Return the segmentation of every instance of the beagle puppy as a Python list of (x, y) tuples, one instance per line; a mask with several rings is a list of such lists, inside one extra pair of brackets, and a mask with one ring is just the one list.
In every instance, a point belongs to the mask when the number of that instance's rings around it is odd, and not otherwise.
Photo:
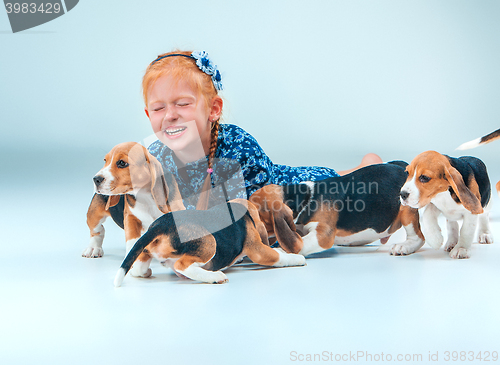
[[(164, 174), (161, 165), (155, 157), (149, 154), (146, 148), (136, 142), (127, 142), (116, 146), (104, 157), (105, 165), (94, 177), (95, 193), (90, 204), (87, 214), (87, 224), (90, 230), (90, 245), (83, 251), (82, 256), (88, 258), (95, 258), (102, 257), (103, 253), (102, 245), (105, 231), (102, 223), (110, 216), (125, 231), (126, 245), (127, 252), (147, 229), (153, 221), (165, 213), (175, 210), (185, 210), (175, 178), (170, 174)], [(148, 267), (151, 260), (151, 255), (143, 254), (139, 259)], [(150, 276), (150, 270), (140, 272), (141, 276)]]
[(266, 227), (269, 236), (275, 236), (279, 244), (286, 252), (299, 253), (305, 256), (331, 248), (334, 244), (341, 246), (355, 246), (367, 244), (379, 240), (384, 244), (393, 233), (403, 225), (407, 233), (407, 240), (403, 243), (394, 245), (391, 250), (391, 255), (408, 255), (418, 250), (424, 243), (424, 237), (420, 230), (418, 210), (407, 206), (401, 206), (399, 197), (401, 188), (406, 180), (408, 174), (405, 172), (406, 162), (396, 161), (390, 163), (367, 166), (346, 175), (322, 180), (281, 186), (275, 185), (268, 185), (255, 192), (249, 199), (258, 208), (260, 216)]
[[(401, 190), (401, 201), (404, 206), (409, 206), (417, 209), (425, 207), (422, 217), (422, 225), (427, 244), (437, 249), (443, 244), (443, 238), (438, 222), (438, 217), (441, 213), (447, 218), (448, 238), (445, 248), (452, 258), (469, 258), (471, 247), (479, 218), (478, 243), (492, 243), (493, 239), (489, 226), (488, 218), (491, 189), (486, 167), (482, 161), (473, 157), (452, 158), (434, 151), (427, 151), (417, 156), (407, 168), (408, 178)], [(457, 221), (463, 218), (463, 223), (459, 234), (459, 227)]]
[[(208, 210), (188, 210), (171, 212), (160, 217), (152, 224), (148, 230), (135, 244), (129, 252), (116, 275), (114, 283), (115, 287), (120, 286), (125, 276), (138, 257), (145, 252), (159, 260), (163, 265), (171, 267), (177, 275), (208, 283), (224, 283), (228, 281), (227, 277), (221, 270), (230, 266), (246, 255), (254, 262), (261, 265), (279, 267), (305, 265), (305, 258), (300, 255), (286, 253), (280, 249), (274, 249), (264, 244), (268, 240), (265, 228), (259, 217), (257, 209), (248, 200), (236, 199), (224, 204), (218, 205)], [(140, 268), (144, 273), (147, 268), (141, 264)]]
[[(494, 141), (500, 139), (500, 129), (497, 130), (488, 134), (484, 136), (465, 143), (461, 145), (456, 149), (460, 150), (465, 150), (475, 148), (477, 147)], [(496, 187), (497, 193), (500, 197), (500, 182), (499, 180), (496, 184)]]

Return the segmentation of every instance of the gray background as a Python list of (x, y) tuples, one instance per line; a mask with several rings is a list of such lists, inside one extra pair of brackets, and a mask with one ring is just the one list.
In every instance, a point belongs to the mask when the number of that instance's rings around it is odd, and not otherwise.
[[(366, 152), (378, 152), (384, 160), (412, 158), (418, 153), (432, 148), (451, 155), (459, 144), (497, 129), (500, 91), (500, 4), (496, 1), (254, 1), (250, 2), (204, 1), (151, 1), (80, 2), (75, 9), (54, 21), (18, 34), (9, 34), (7, 14), (0, 12), (1, 49), (0, 68), (1, 81), (0, 97), (1, 149), (22, 159), (24, 154), (50, 155), (54, 149), (68, 155), (74, 151), (103, 152), (118, 142), (143, 139), (152, 134), (149, 123), (143, 111), (140, 84), (145, 67), (159, 54), (175, 48), (207, 50), (222, 72), (225, 89), (224, 120), (242, 127), (254, 135), (274, 162), (292, 165), (324, 165), (340, 170), (350, 167)], [(496, 146), (473, 152), (481, 157)]]

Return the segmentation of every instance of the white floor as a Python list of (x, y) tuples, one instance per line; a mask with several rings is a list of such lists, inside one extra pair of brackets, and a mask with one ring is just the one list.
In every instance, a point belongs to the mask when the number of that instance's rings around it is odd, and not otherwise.
[[(127, 276), (122, 287), (114, 289), (113, 279), (124, 255), (124, 233), (109, 220), (104, 246), (105, 256), (100, 259), (85, 259), (79, 256), (88, 243), (85, 213), (92, 194), (91, 183), (76, 175), (61, 180), (55, 177), (50, 188), (28, 182), (13, 189), (2, 189), (2, 243), (0, 273), (0, 364), (30, 364), (277, 364), (323, 362), (354, 362), (367, 363), (402, 360), (407, 363), (430, 363), (428, 355), (433, 354), (434, 363), (451, 363), (454, 355), (470, 358), (479, 354), (493, 360), (493, 351), (500, 351), (500, 203), (497, 195), (493, 197), (492, 227), (497, 243), (490, 245), (474, 244), (470, 260), (451, 260), (443, 250), (436, 251), (426, 246), (416, 254), (406, 257), (393, 257), (388, 254), (390, 244), (405, 238), (400, 230), (386, 246), (358, 248), (336, 248), (309, 259), (306, 267), (274, 269), (263, 268), (247, 262), (226, 271), (230, 282), (223, 285), (209, 285), (181, 279), (155, 262), (151, 279), (138, 279)], [(70, 183), (76, 179), (82, 181), (79, 185)]]

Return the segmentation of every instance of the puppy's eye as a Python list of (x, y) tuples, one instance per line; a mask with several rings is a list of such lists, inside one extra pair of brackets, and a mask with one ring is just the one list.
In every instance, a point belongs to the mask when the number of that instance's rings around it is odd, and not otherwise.
[(118, 160), (116, 163), (116, 166), (119, 168), (125, 168), (129, 166), (130, 165), (126, 162), (122, 160)]
[(425, 175), (421, 175), (419, 178), (419, 181), (422, 183), (428, 183), (431, 179), (431, 178)]

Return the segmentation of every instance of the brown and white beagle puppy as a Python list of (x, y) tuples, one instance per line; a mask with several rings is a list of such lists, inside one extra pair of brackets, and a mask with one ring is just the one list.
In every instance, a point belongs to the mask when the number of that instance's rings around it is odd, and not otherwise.
[[(461, 145), (456, 149), (461, 150), (465, 150), (475, 148), (477, 147), (494, 141), (500, 139), (500, 129), (498, 129), (484, 136), (465, 143)], [(497, 193), (500, 197), (500, 182), (499, 180), (496, 184), (496, 187)]]
[(125, 276), (138, 257), (146, 252), (160, 261), (163, 265), (171, 267), (177, 275), (208, 283), (227, 283), (227, 277), (221, 270), (232, 265), (246, 255), (255, 263), (267, 266), (280, 267), (305, 265), (305, 258), (301, 255), (285, 253), (282, 249), (274, 249), (265, 244), (268, 238), (265, 228), (259, 217), (258, 211), (252, 203), (242, 199), (236, 199), (224, 204), (218, 205), (206, 210), (190, 210), (176, 211), (163, 215), (154, 222), (143, 236), (137, 241), (124, 260), (115, 278), (114, 283), (116, 287), (120, 286)]
[(322, 180), (281, 186), (269, 185), (258, 190), (248, 199), (256, 205), (270, 237), (275, 235), (280, 245), (286, 252), (299, 253), (305, 256), (331, 248), (334, 244), (342, 246), (359, 246), (379, 240), (384, 244), (394, 232), (403, 226), (407, 233), (407, 240), (403, 243), (394, 245), (391, 250), (391, 255), (406, 255), (416, 252), (424, 243), (424, 237), (420, 230), (418, 210), (407, 206), (401, 206), (399, 197), (401, 188), (406, 181), (407, 175), (405, 171), (406, 162), (396, 161), (390, 163), (367, 166), (346, 175)]
[[(146, 231), (153, 221), (165, 213), (172, 211), (185, 209), (174, 177), (170, 173), (164, 174), (160, 163), (140, 144), (133, 142), (126, 142), (116, 146), (104, 157), (105, 165), (94, 177), (95, 192), (87, 213), (87, 224), (90, 230), (90, 243), (81, 256), (88, 258), (95, 258), (102, 257), (103, 253), (102, 245), (105, 231), (103, 225), (104, 221), (110, 216), (125, 232), (127, 253), (140, 236)], [(139, 258), (142, 263), (142, 271), (133, 270), (133, 275), (147, 276), (151, 274), (149, 269), (150, 255), (144, 254)]]
[[(443, 238), (438, 222), (438, 217), (441, 213), (447, 218), (448, 238), (445, 248), (452, 258), (469, 258), (471, 247), (479, 218), (478, 243), (492, 243), (493, 239), (489, 226), (489, 206), (491, 189), (486, 167), (482, 161), (473, 157), (452, 158), (434, 151), (427, 151), (417, 156), (407, 168), (408, 178), (401, 190), (401, 201), (403, 205), (412, 207), (417, 209), (426, 207), (422, 217), (422, 227), (427, 243), (436, 249), (442, 246)], [(463, 223), (459, 234), (459, 227), (457, 221), (463, 218)]]

